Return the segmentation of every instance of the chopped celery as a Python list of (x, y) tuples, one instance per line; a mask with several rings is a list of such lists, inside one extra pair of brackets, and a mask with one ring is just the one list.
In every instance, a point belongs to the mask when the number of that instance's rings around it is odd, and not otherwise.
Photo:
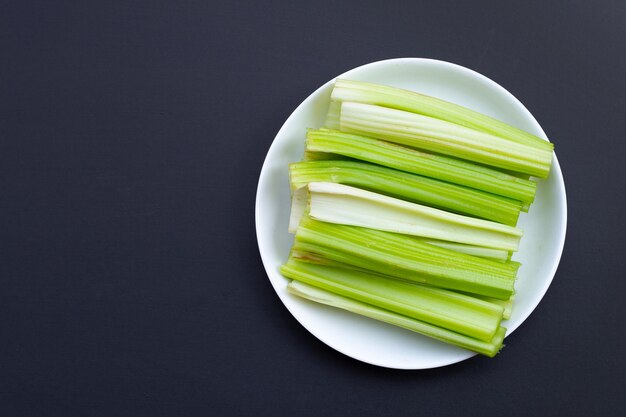
[(314, 161), (294, 163), (289, 165), (289, 173), (290, 183), (293, 191), (306, 185), (311, 182), (335, 182), (365, 189), (416, 203), (420, 203), (441, 209), (482, 218), (509, 225), (516, 225), (521, 209), (521, 202), (473, 189), (372, 164), (356, 161), (336, 161), (332, 160), (320, 161)]
[(484, 341), (491, 341), (500, 325), (502, 319), (503, 307), (469, 296), (450, 291), (390, 279), (377, 275), (350, 269), (344, 269), (306, 263), (290, 258), (280, 269), (282, 274), (288, 278), (306, 283), (334, 293), (398, 313)]
[(426, 336), (470, 350), (492, 358), (501, 349), (506, 329), (500, 326), (491, 341), (487, 342), (466, 336), (441, 327), (435, 326), (422, 321), (349, 298), (297, 281), (291, 281), (287, 286), (287, 290), (292, 294), (319, 303), (342, 309), (354, 313), (416, 332)]
[(379, 106), (352, 102), (341, 102), (340, 130), (351, 133), (364, 134), (400, 144), (470, 160), (474, 162), (544, 178), (548, 176), (553, 155), (551, 151), (512, 141), (503, 138), (423, 115)]
[(496, 119), (453, 103), (429, 96), (410, 91), (388, 86), (344, 79), (337, 79), (330, 99), (335, 113), (338, 101), (350, 101), (383, 106), (425, 115), (505, 138), (520, 143), (531, 145), (542, 149), (553, 150), (553, 144), (527, 132)]
[(447, 156), (431, 154), (369, 137), (331, 130), (320, 129), (307, 131), (306, 144), (306, 151), (331, 153), (341, 155), (408, 172), (484, 191), (528, 203), (532, 203), (536, 190), (536, 182), (522, 179), (515, 176), (501, 172), (497, 170)]
[(508, 299), (512, 295), (518, 266), (464, 254), (425, 243), (420, 239), (410, 236), (353, 226), (340, 225), (318, 221), (304, 215), (297, 230), (293, 247), (296, 251), (312, 253), (321, 257), (378, 273), (433, 286), (489, 296), (500, 299)]
[(327, 222), (368, 228), (397, 233), (406, 234), (509, 251), (516, 251), (522, 234), (521, 229), (490, 221), (460, 215), (341, 184), (325, 182), (308, 183), (309, 196), (309, 214), (312, 218)]

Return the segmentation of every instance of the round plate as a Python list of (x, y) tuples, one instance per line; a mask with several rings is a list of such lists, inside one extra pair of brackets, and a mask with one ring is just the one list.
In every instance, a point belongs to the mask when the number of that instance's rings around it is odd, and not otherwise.
[[(256, 230), (261, 257), (270, 281), (281, 300), (294, 317), (317, 338), (338, 351), (358, 360), (379, 366), (402, 369), (421, 369), (438, 367), (455, 363), (473, 357), (474, 353), (430, 339), (415, 333), (337, 309), (317, 304), (291, 295), (286, 290), (287, 280), (279, 272), (279, 266), (287, 259), (293, 238), (287, 231), (290, 208), (290, 193), (288, 181), (288, 163), (298, 161), (302, 158), (306, 128), (322, 127), (334, 79), (319, 88), (297, 107), (281, 128), (271, 146), (261, 171), (256, 198)], [(530, 112), (512, 95), (496, 83), (472, 70), (442, 61), (414, 58), (400, 58), (371, 63), (343, 73), (340, 77), (378, 83), (413, 90), (459, 104), (494, 117), (546, 139), (547, 137)], [(567, 214), (564, 182), (558, 162), (555, 157), (549, 179), (539, 181), (536, 199), (528, 214), (523, 213), (518, 224), (524, 231), (519, 251), (513, 258), (523, 264), (518, 273), (515, 301), (511, 318), (503, 323), (510, 335), (530, 315), (546, 292), (556, 271), (564, 244)]]

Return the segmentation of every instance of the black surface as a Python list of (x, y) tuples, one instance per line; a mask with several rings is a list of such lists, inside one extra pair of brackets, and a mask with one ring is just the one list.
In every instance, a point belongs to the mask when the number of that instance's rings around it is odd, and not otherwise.
[[(623, 1), (525, 2), (517, 8), (498, 2), (221, 2), (203, 1), (186, 2), (4, 2), (0, 9), (0, 257), (0, 416), (351, 415), (618, 415), (624, 405), (625, 359), (624, 179), (626, 84), (626, 5)], [(310, 92), (337, 74), (367, 62), (402, 56), (428, 57), (454, 62), (481, 72), (507, 88), (529, 108), (556, 145), (568, 192), (569, 220), (566, 247), (555, 281), (534, 314), (508, 339), (506, 349), (494, 360), (477, 357), (451, 367), (425, 371), (396, 371), (369, 366), (334, 352), (303, 329), (283, 307), (266, 277), (257, 250), (254, 227), (254, 202), (257, 180), (266, 151), (285, 118)]]

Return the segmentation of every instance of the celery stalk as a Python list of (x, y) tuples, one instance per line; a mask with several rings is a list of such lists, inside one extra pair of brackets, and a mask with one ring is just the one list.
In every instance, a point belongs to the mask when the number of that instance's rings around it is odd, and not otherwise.
[(521, 202), (473, 189), (372, 164), (356, 161), (318, 161), (292, 163), (289, 167), (289, 179), (293, 191), (306, 185), (311, 182), (335, 182), (361, 188), (413, 202), (423, 204), (437, 208), (490, 220), (509, 225), (516, 225), (521, 209)]
[(536, 185), (535, 181), (526, 180), (489, 168), (451, 157), (427, 153), (369, 137), (331, 130), (307, 130), (306, 147), (306, 152), (323, 152), (346, 156), (395, 169), (476, 189), (521, 201), (528, 204), (532, 203), (536, 190)]
[(309, 196), (309, 217), (327, 222), (368, 228), (392, 232), (510, 251), (516, 251), (523, 231), (517, 228), (490, 221), (460, 215), (341, 184), (325, 182), (308, 183)]
[(287, 286), (288, 293), (319, 303), (327, 305), (410, 330), (446, 343), (452, 344), (487, 356), (492, 357), (501, 349), (506, 329), (500, 326), (491, 341), (487, 342), (476, 339), (396, 313), (345, 297), (333, 293), (298, 281), (291, 281)]
[(350, 102), (342, 102), (340, 117), (340, 130), (352, 133), (363, 134), (400, 144), (452, 156), (495, 167), (531, 175), (547, 179), (553, 155), (551, 151), (512, 141), (496, 136), (430, 117), (395, 109), (366, 104)]
[(503, 310), (501, 306), (451, 291), (408, 283), (358, 271), (305, 263), (290, 258), (280, 269), (282, 274), (288, 278), (306, 283), (334, 293), (398, 313), (484, 341), (490, 341), (494, 336), (501, 323)]
[(348, 101), (371, 104), (403, 110), (432, 117), (505, 138), (520, 143), (526, 144), (551, 151), (553, 150), (553, 144), (525, 131), (514, 127), (506, 123), (462, 106), (429, 96), (410, 91), (392, 87), (353, 80), (337, 79), (331, 97), (331, 103), (335, 103), (333, 108), (336, 113), (337, 102)]
[[(507, 264), (518, 269), (522, 265), (518, 262), (510, 260), (509, 253), (508, 251), (504, 251), (471, 245), (459, 244), (455, 243), (429, 239), (420, 239), (425, 243), (464, 254), (487, 259), (489, 260)], [(334, 264), (334, 261), (331, 261), (314, 254), (305, 252), (299, 252), (293, 249), (292, 248), (291, 255), (299, 259), (312, 258), (311, 263), (325, 264), (327, 265)], [(345, 263), (337, 266), (341, 266), (346, 267)]]
[[(313, 253), (300, 250), (297, 248), (293, 248), (290, 253), (290, 258), (303, 262), (332, 267), (347, 269), (352, 269), (370, 274), (376, 274), (386, 278), (400, 280), (406, 282), (411, 282), (415, 285), (428, 285), (426, 284), (418, 284), (413, 281), (379, 273), (363, 268), (332, 260)], [(512, 296), (506, 300), (502, 300), (491, 297), (468, 293), (465, 294), (503, 307), (503, 320), (509, 319), (512, 311), (514, 296)]]
[[(367, 268), (368, 262), (363, 263), (364, 267), (354, 266), (359, 263), (353, 259), (353, 264), (337, 261), (319, 254), (327, 254), (332, 257), (338, 259), (346, 260), (351, 263), (350, 257), (335, 251), (334, 252), (322, 247), (297, 241), (293, 246), (290, 252), (290, 256), (301, 261), (320, 265), (333, 266), (343, 268), (357, 269), (364, 272), (373, 273), (387, 277), (391, 279), (397, 279), (418, 284), (429, 285), (425, 282), (416, 276), (407, 279), (378, 272)], [(522, 264), (514, 261), (504, 261), (496, 260), (495, 262), (507, 264), (511, 271), (517, 271)], [(469, 293), (467, 293), (481, 298), (492, 300), (492, 298)], [(484, 259), (492, 260), (489, 257)]]
[(321, 257), (378, 273), (419, 283), (507, 300), (513, 294), (514, 284), (518, 266), (464, 254), (425, 243), (419, 239), (409, 236), (359, 227), (334, 224), (318, 221), (305, 215), (300, 222), (295, 238), (293, 249), (297, 251), (311, 253)]

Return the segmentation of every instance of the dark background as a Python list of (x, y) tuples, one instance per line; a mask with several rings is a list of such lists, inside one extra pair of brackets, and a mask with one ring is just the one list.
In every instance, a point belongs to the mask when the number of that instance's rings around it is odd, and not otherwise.
[[(517, 6), (498, 1), (445, 2), (204, 1), (67, 2), (2, 2), (0, 21), (0, 416), (360, 415), (581, 415), (619, 415), (625, 405), (624, 266), (624, 216), (626, 72), (626, 3), (622, 1), (526, 1)], [(564, 254), (554, 282), (534, 314), (507, 341), (507, 348), (494, 360), (478, 357), (449, 367), (423, 371), (401, 371), (378, 368), (355, 361), (328, 348), (298, 324), (279, 301), (262, 268), (254, 231), (254, 198), (261, 165), (276, 132), (294, 108), (322, 83), (349, 69), (376, 60), (407, 56), (446, 60), (477, 70), (504, 86), (529, 108), (556, 146), (568, 190), (569, 222)]]

